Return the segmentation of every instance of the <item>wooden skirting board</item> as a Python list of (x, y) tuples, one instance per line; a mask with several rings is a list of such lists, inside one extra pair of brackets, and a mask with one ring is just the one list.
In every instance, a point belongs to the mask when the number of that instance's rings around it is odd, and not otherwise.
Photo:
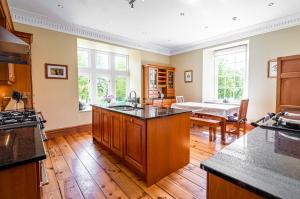
[(87, 132), (91, 132), (92, 130), (92, 124), (83, 124), (85, 125), (81, 125), (70, 127), (68, 127), (57, 129), (46, 131), (46, 135), (48, 139), (54, 138), (56, 137), (63, 136), (75, 133)]

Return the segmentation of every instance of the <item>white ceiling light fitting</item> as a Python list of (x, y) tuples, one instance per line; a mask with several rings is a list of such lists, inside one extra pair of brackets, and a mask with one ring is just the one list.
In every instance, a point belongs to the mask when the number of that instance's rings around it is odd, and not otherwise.
[(129, 0), (129, 4), (132, 9), (134, 8), (134, 4), (136, 0)]
[(275, 4), (272, 2), (267, 5), (270, 7), (271, 7)]

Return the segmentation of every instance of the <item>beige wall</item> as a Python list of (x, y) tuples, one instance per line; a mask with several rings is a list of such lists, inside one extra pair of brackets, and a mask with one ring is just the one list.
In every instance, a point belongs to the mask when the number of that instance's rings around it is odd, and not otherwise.
[[(276, 95), (276, 79), (267, 78), (267, 64), (268, 60), (276, 58), (280, 56), (284, 56), (300, 54), (300, 26), (295, 27), (278, 31), (251, 37), (243, 40), (249, 40), (249, 98), (250, 100), (248, 116), (249, 120), (254, 120), (271, 111), (275, 111)], [(202, 101), (202, 81), (203, 49), (173, 56), (171, 56), (171, 65), (176, 66), (176, 95), (183, 95), (187, 101)], [(193, 83), (184, 83), (183, 76), (183, 71), (192, 69), (194, 72), (194, 79)]]
[[(26, 32), (33, 34), (32, 57), (32, 68), (33, 90), (33, 94), (34, 106), (37, 110), (42, 111), (48, 122), (46, 125), (46, 130), (75, 126), (83, 124), (91, 123), (91, 112), (78, 112), (78, 96), (77, 85), (78, 81), (77, 60), (77, 37), (72, 35), (57, 32), (20, 24), (15, 24), (15, 30)], [(45, 79), (45, 73), (44, 64), (46, 63), (65, 64), (69, 66), (69, 80), (51, 80)], [(141, 63), (160, 63), (169, 64), (169, 57), (148, 52), (141, 51)], [(140, 81), (135, 84), (141, 84)]]

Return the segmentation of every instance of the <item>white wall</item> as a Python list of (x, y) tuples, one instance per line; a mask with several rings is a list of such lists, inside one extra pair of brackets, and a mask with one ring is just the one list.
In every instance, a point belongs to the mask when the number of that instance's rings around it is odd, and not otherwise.
[[(243, 39), (244, 40), (249, 40), (249, 97), (250, 101), (249, 103), (248, 118), (252, 121), (257, 119), (271, 111), (275, 111), (276, 97), (276, 79), (267, 78), (267, 64), (269, 60), (282, 56), (300, 54), (300, 26), (277, 31)], [(176, 95), (182, 95), (189, 101), (202, 101), (202, 87), (203, 53), (203, 49), (199, 49), (194, 51), (173, 56), (171, 56), (171, 65), (176, 66)], [(193, 83), (184, 83), (183, 75), (185, 70), (190, 70), (191, 68), (194, 72), (194, 79)]]

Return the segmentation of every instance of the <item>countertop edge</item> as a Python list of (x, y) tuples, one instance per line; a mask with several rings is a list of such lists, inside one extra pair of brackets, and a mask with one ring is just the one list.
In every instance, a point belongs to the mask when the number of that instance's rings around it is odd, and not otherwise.
[(23, 160), (17, 162), (5, 164), (0, 165), (0, 171), (3, 170), (13, 168), (15, 167), (24, 165), (29, 163), (36, 162), (43, 160), (47, 158), (46, 154), (43, 155), (29, 159)]
[(160, 118), (167, 117), (175, 115), (187, 113), (192, 112), (188, 110), (177, 109), (180, 110), (182, 111), (179, 113), (174, 113), (169, 115), (165, 115), (152, 117), (142, 117), (135, 115), (131, 114), (128, 112), (124, 111), (120, 111), (112, 108), (99, 106), (97, 105), (91, 104), (92, 107), (103, 109), (114, 112), (126, 115), (137, 118), (143, 120), (148, 120)]
[(200, 168), (221, 178), (236, 185), (249, 191), (265, 198), (281, 198), (276, 196), (275, 196), (272, 194), (260, 189), (249, 184), (241, 181), (237, 179), (227, 175), (214, 169), (210, 167), (205, 165), (205, 161), (200, 164)]

